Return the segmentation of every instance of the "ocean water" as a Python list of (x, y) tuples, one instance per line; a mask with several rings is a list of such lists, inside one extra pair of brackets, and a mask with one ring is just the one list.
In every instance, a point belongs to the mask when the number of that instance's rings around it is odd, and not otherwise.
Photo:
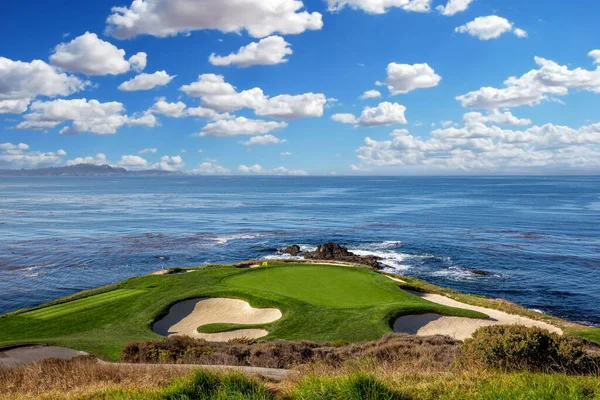
[[(308, 249), (326, 241), (336, 241), (361, 254), (374, 254), (383, 257), (390, 270), (467, 292), (508, 299), (524, 306), (581, 323), (600, 326), (600, 177), (435, 177), (420, 178), (366, 177), (88, 177), (0, 178), (0, 314), (163, 268), (232, 262), (253, 258), (278, 258), (280, 248), (297, 243)], [(488, 271), (490, 276), (476, 276), (468, 268)]]

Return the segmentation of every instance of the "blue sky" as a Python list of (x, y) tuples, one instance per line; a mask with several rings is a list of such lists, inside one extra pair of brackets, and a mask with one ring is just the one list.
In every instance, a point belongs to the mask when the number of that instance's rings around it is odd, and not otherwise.
[[(234, 0), (116, 0), (46, 2), (26, 0), (2, 4), (0, 58), (0, 168), (30, 168), (90, 162), (123, 166), (129, 169), (157, 168), (207, 174), (388, 174), (393, 175), (598, 173), (600, 169), (600, 56), (599, 3), (593, 0), (528, 2), (513, 0), (304, 0), (248, 0), (243, 8)], [(129, 57), (145, 52), (146, 65), (134, 62)], [(360, 98), (368, 90), (380, 92), (378, 97)], [(125, 91), (118, 87), (140, 75)], [(211, 53), (222, 58), (209, 61)]]

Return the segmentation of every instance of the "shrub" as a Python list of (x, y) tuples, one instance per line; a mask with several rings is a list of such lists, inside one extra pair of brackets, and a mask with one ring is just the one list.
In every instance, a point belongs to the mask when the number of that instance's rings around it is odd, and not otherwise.
[(514, 325), (510, 326), (489, 326), (478, 329), (474, 334), (472, 339), (467, 339), (462, 346), (460, 360), (464, 363), (477, 363), (481, 365), (506, 371), (557, 372), (584, 374), (593, 372), (595, 368), (595, 361), (585, 352), (583, 340), (579, 339), (563, 337), (540, 328), (528, 328), (524, 326)]

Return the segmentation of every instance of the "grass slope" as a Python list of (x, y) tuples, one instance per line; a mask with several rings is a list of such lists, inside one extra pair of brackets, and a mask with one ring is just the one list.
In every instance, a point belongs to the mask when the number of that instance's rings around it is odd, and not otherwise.
[(317, 265), (274, 264), (268, 267), (249, 270), (232, 267), (205, 267), (191, 273), (140, 277), (130, 279), (114, 285), (56, 301), (32, 310), (24, 310), (2, 316), (0, 320), (0, 346), (22, 343), (45, 343), (78, 349), (112, 360), (118, 359), (120, 351), (128, 342), (159, 339), (151, 330), (152, 323), (167, 312), (169, 307), (182, 300), (204, 297), (230, 297), (244, 299), (255, 307), (278, 307), (283, 313), (283, 319), (263, 326), (271, 333), (266, 339), (277, 339), (356, 342), (376, 339), (391, 331), (390, 322), (400, 315), (434, 312), (440, 314), (482, 318), (486, 315), (470, 311), (446, 307), (425, 301), (398, 288), (396, 284), (384, 276), (367, 269)]

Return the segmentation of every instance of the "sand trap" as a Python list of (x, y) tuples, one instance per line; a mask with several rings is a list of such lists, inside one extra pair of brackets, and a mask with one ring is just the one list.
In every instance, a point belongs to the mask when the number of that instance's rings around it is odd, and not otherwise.
[(14, 366), (33, 363), (39, 361), (50, 358), (56, 358), (68, 360), (83, 355), (87, 355), (87, 353), (66, 348), (50, 346), (37, 345), (33, 346), (19, 347), (6, 350), (0, 352), (0, 367), (5, 366)]
[(499, 325), (521, 325), (529, 327), (538, 327), (562, 335), (563, 333), (561, 329), (550, 324), (522, 316), (510, 314), (493, 309), (475, 306), (460, 302), (441, 295), (408, 291), (411, 293), (431, 302), (446, 306), (471, 310), (481, 312), (491, 317), (487, 319), (475, 319), (460, 317), (452, 317), (435, 314), (411, 315), (401, 317), (396, 320), (393, 328), (395, 332), (411, 334), (422, 336), (444, 335), (452, 337), (458, 340), (464, 340), (471, 337), (476, 330), (484, 326)]
[(219, 323), (245, 324), (249, 325), (269, 323), (279, 320), (282, 316), (280, 310), (272, 308), (254, 308), (245, 301), (236, 299), (218, 298), (205, 298), (189, 300), (178, 303), (171, 308), (167, 316), (154, 324), (153, 331), (163, 336), (184, 335), (209, 341), (222, 342), (237, 338), (243, 338), (256, 339), (268, 335), (268, 331), (261, 329), (243, 329), (227, 332), (206, 334), (196, 331), (200, 326)]

